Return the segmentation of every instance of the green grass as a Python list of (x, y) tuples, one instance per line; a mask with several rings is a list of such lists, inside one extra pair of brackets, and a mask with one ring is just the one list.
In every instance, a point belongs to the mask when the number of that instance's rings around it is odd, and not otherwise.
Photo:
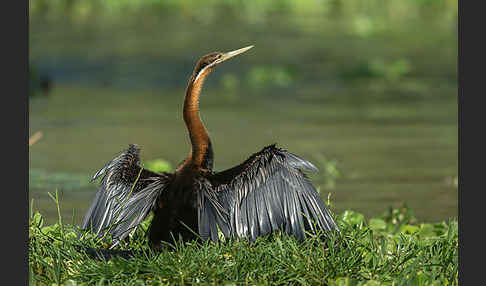
[[(349, 210), (335, 216), (342, 233), (323, 241), (316, 235), (301, 243), (288, 236), (279, 233), (259, 239), (254, 244), (243, 240), (232, 240), (221, 243), (184, 243), (176, 242), (161, 253), (137, 257), (129, 260), (118, 258), (107, 261), (94, 260), (75, 248), (79, 246), (102, 248), (107, 247), (109, 242), (101, 242), (90, 233), (86, 233), (80, 240), (75, 239), (79, 232), (79, 227), (64, 223), (60, 215), (54, 225), (43, 226), (43, 216), (31, 209), (29, 224), (29, 278), (32, 285), (141, 285), (221, 284), (226, 285), (286, 285), (290, 284), (307, 285), (458, 285), (458, 225), (456, 220), (437, 223), (418, 223), (410, 209), (404, 206), (396, 209), (391, 208), (381, 215), (368, 219), (361, 214)], [(149, 218), (133, 235), (128, 242), (121, 242), (120, 249), (147, 249), (144, 233), (148, 226)], [(55, 201), (60, 214), (59, 200), (57, 196), (51, 196)]]

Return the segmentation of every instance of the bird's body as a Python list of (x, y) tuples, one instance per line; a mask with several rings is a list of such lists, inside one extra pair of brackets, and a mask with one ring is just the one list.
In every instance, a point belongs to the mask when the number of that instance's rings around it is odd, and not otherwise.
[(103, 176), (100, 186), (84, 219), (83, 228), (91, 228), (95, 233), (102, 235), (108, 231), (115, 239), (115, 245), (139, 225), (152, 210), (154, 215), (148, 233), (150, 245), (157, 248), (161, 241), (171, 242), (179, 237), (186, 241), (196, 238), (197, 234), (204, 239), (219, 240), (219, 231), (226, 237), (241, 237), (253, 240), (261, 236), (280, 230), (299, 239), (304, 239), (307, 232), (338, 230), (336, 225), (315, 189), (301, 170), (318, 171), (311, 163), (274, 145), (268, 146), (251, 156), (243, 163), (227, 170), (220, 172), (213, 172), (214, 153), (208, 133), (199, 116), (199, 98), (204, 79), (217, 64), (249, 49), (249, 47), (226, 53), (212, 53), (199, 60), (189, 81), (184, 100), (183, 115), (191, 143), (191, 149), (188, 156), (172, 173), (166, 172), (156, 173), (142, 168), (139, 161), (139, 147), (132, 145), (98, 172), (93, 179)]

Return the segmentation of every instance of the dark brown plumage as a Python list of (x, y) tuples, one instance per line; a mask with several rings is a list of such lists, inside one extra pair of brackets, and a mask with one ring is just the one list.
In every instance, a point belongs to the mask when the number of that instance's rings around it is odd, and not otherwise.
[(136, 228), (152, 210), (154, 216), (147, 234), (152, 247), (158, 248), (161, 241), (171, 242), (180, 236), (185, 241), (194, 239), (197, 232), (203, 239), (218, 240), (218, 229), (227, 238), (242, 237), (252, 241), (261, 236), (280, 230), (299, 239), (304, 239), (307, 231), (314, 232), (318, 230), (325, 232), (338, 229), (336, 225), (314, 187), (302, 171), (317, 171), (316, 167), (302, 158), (273, 145), (264, 148), (239, 165), (221, 172), (213, 172), (213, 152), (209, 136), (199, 116), (199, 97), (204, 80), (214, 67), (221, 62), (248, 50), (253, 46), (227, 53), (214, 53), (204, 56), (199, 60), (189, 81), (184, 101), (183, 117), (188, 130), (191, 143), (191, 150), (187, 158), (171, 173), (165, 172), (157, 173), (141, 168), (139, 160), (139, 148), (133, 144), (94, 175), (93, 180), (102, 177), (100, 186), (85, 217), (82, 228), (86, 229), (90, 228), (100, 236), (108, 231), (115, 240), (114, 246)]

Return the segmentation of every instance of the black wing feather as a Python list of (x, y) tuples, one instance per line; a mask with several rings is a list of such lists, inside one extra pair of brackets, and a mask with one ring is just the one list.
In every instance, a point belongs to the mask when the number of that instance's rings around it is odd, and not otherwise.
[(139, 155), (140, 150), (136, 145), (130, 144), (128, 149), (107, 164), (93, 176), (92, 181), (102, 176), (103, 177), (98, 190), (93, 199), (84, 219), (82, 228), (85, 229), (91, 228), (93, 232), (102, 237), (108, 230), (116, 242), (112, 246), (116, 245), (140, 224), (146, 217), (154, 206), (159, 196), (168, 186), (173, 176), (168, 173), (156, 173), (142, 168), (139, 164), (140, 160)]
[[(223, 232), (226, 237), (244, 237), (254, 241), (258, 236), (263, 236), (279, 229), (301, 240), (306, 237), (305, 231), (315, 232), (319, 229), (323, 231), (337, 230), (338, 229), (327, 208), (320, 198), (316, 190), (302, 171), (319, 171), (313, 164), (272, 144), (264, 148), (241, 164), (225, 171), (206, 176), (208, 181), (201, 189), (201, 193), (205, 196), (213, 196), (215, 202), (205, 204), (205, 207), (200, 210), (200, 223), (211, 223), (216, 224), (221, 228), (229, 229), (229, 232)], [(216, 241), (212, 226), (203, 225), (203, 229), (211, 229), (210, 234), (206, 231), (200, 233), (204, 239), (211, 239)]]

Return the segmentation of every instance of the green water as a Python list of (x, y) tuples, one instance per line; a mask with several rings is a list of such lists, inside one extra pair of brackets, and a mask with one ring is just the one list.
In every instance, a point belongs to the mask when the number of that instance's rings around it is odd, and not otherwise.
[[(47, 194), (59, 190), (63, 220), (79, 223), (96, 188), (89, 180), (94, 173), (130, 143), (140, 144), (142, 160), (162, 158), (175, 165), (185, 158), (189, 149), (187, 134), (181, 117), (182, 101), (186, 82), (198, 57), (215, 50), (225, 51), (253, 44), (255, 48), (217, 68), (206, 83), (201, 100), (201, 115), (209, 130), (215, 151), (215, 169), (221, 170), (239, 163), (266, 145), (274, 143), (315, 163), (322, 172), (311, 177), (326, 201), (329, 192), (334, 212), (351, 209), (370, 215), (383, 212), (390, 206), (398, 206), (405, 202), (422, 221), (435, 221), (457, 216), (457, 127), (456, 38), (457, 12), (452, 1), (413, 1), (407, 4), (399, 1), (370, 1), (369, 7), (342, 1), (329, 1), (340, 5), (308, 9), (302, 7), (258, 13), (247, 7), (241, 14), (228, 7), (197, 10), (180, 7), (123, 14), (73, 12), (69, 15), (33, 11), (30, 18), (30, 60), (40, 70), (54, 77), (55, 87), (49, 97), (32, 97), (29, 104), (29, 134), (42, 130), (43, 138), (30, 148), (30, 195), (35, 207), (51, 222), (57, 218), (57, 208)], [(325, 181), (329, 164), (322, 158), (327, 158), (339, 172), (332, 185)]]

